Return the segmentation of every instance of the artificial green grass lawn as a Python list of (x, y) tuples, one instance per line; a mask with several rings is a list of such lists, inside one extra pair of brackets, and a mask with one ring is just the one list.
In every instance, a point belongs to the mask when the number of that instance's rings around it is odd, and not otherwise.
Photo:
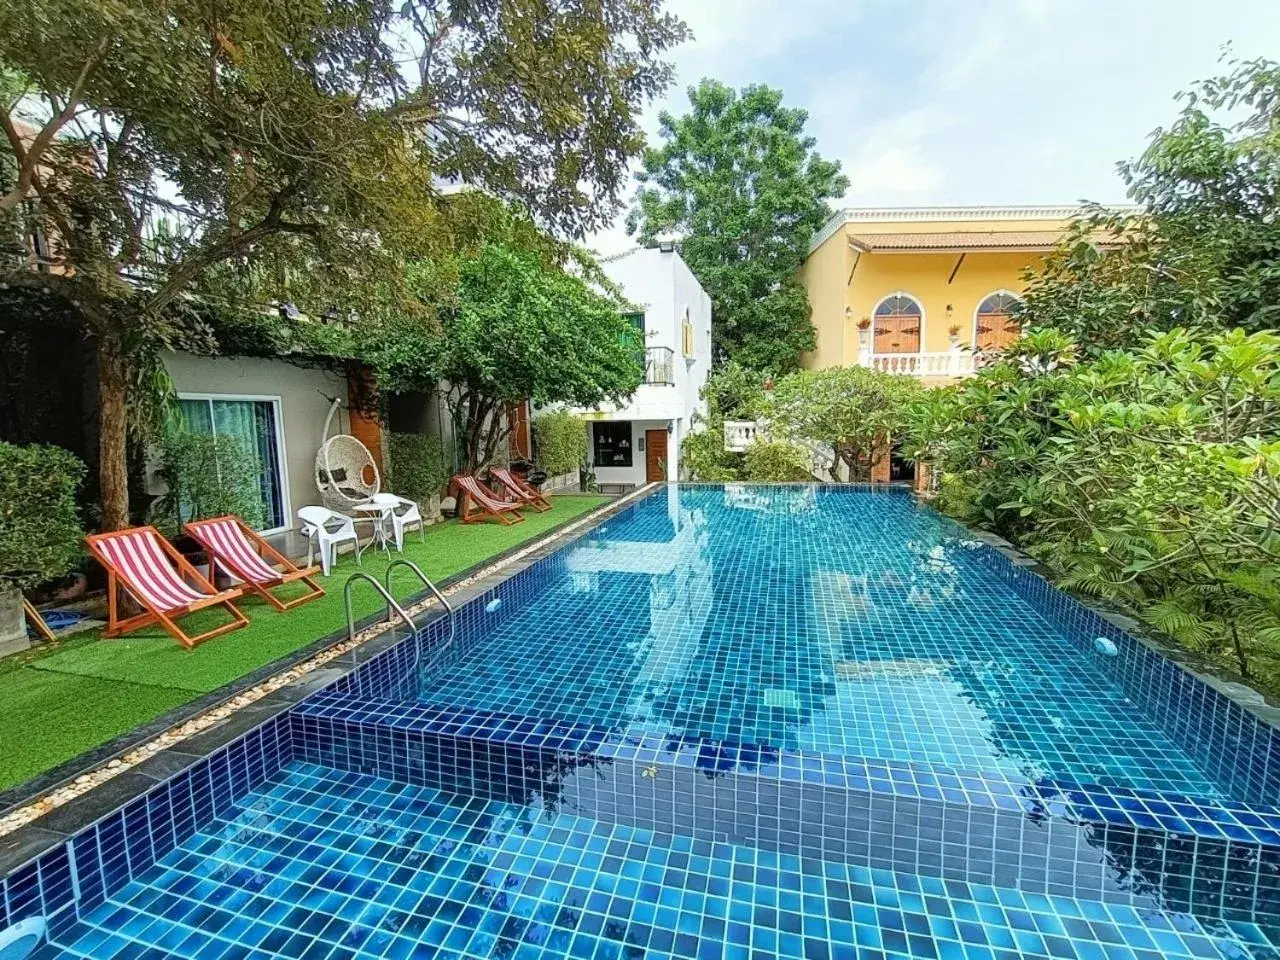
[[(345, 554), (328, 578), (319, 577), (327, 595), (282, 614), (248, 594), (236, 603), (251, 620), (250, 625), (187, 650), (156, 626), (111, 640), (90, 632), (0, 662), (0, 789), (8, 788), (303, 647), (346, 625), (342, 589), (348, 575), (360, 568), (381, 582), (389, 560), (384, 552), (366, 548), (361, 567)], [(525, 522), (509, 527), (493, 523), (463, 525), (453, 520), (428, 528), (425, 543), (416, 532), (407, 533), (403, 557), (417, 563), (433, 581), (445, 579), (609, 501), (606, 496), (564, 495), (553, 497), (554, 510), (528, 514)], [(382, 601), (368, 584), (353, 587), (357, 618), (384, 608)], [(423, 589), (409, 570), (399, 569), (393, 579), (393, 593), (400, 599)], [(224, 616), (216, 611), (204, 611), (180, 621), (189, 632), (208, 628)]]

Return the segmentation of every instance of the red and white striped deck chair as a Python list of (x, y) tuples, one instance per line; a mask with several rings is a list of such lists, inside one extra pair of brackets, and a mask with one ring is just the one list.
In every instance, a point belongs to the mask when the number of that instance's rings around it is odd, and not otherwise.
[[(108, 600), (109, 618), (105, 636), (114, 637), (157, 622), (188, 649), (204, 641), (247, 625), (250, 621), (230, 602), (242, 594), (241, 588), (219, 591), (197, 570), (153, 527), (147, 526), (88, 536), (85, 544), (108, 572)], [(196, 636), (188, 635), (175, 621), (180, 617), (212, 606), (222, 606), (233, 620)], [(144, 609), (143, 613), (123, 618), (118, 615), (118, 594), (121, 587)]]
[[(269, 543), (237, 516), (228, 516), (186, 523), (184, 530), (204, 547), (213, 563), (257, 593), (279, 611), (284, 611), (303, 603), (324, 596), (324, 591), (312, 578), (319, 570), (318, 566), (300, 568), (273, 548)], [(273, 588), (300, 580), (308, 587), (308, 592), (284, 602), (271, 592)]]
[(542, 512), (552, 509), (552, 505), (545, 495), (513, 473), (508, 468), (490, 467), (489, 476), (498, 484), (505, 488), (513, 499)]
[(510, 525), (522, 521), (526, 518), (518, 512), (522, 504), (499, 499), (490, 491), (485, 488), (475, 476), (455, 475), (450, 482), (458, 488), (458, 505), (457, 514), (463, 523), (470, 523), (488, 516), (494, 517), (505, 525)]

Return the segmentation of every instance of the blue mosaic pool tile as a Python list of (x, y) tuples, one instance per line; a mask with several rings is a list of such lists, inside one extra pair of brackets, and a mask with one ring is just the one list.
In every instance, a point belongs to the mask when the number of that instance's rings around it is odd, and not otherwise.
[(1180, 913), (1021, 892), (1006, 888), (865, 868), (534, 809), (520, 804), (453, 796), (364, 776), (297, 764), (141, 876), (41, 956), (120, 960), (159, 951), (203, 960), (232, 957), (455, 958), (670, 957), (722, 960), (779, 957), (832, 960), (1027, 960), (1050, 957), (1084, 960), (1276, 959), (1275, 946), (1258, 926), (1239, 922), (1206, 924)]
[(288, 718), (283, 715), (268, 722), (72, 836), (63, 843), (0, 880), (0, 928), (33, 915), (46, 916), (55, 934), (76, 920), (77, 912), (92, 909), (194, 835), (199, 827), (231, 809), (237, 800), (258, 787), (294, 759)]
[[(1194, 801), (1172, 803), (1159, 795), (1048, 782), (1035, 788), (961, 771), (943, 771), (920, 765), (788, 752), (766, 747), (621, 736), (605, 730), (409, 704), (364, 703), (329, 694), (304, 704), (294, 713), (299, 756), (315, 763), (419, 785), (506, 801), (537, 802), (604, 821), (648, 825), (829, 859), (956, 879), (1017, 885), (1020, 889), (1132, 902), (1169, 892), (1183, 910), (1235, 919), (1280, 921), (1280, 906), (1269, 893), (1280, 878), (1280, 848), (1265, 831), (1278, 815), (1236, 805), (1232, 822), (1243, 831), (1230, 843), (1212, 820), (1196, 820)], [(1182, 902), (1183, 871), (1189, 884), (1193, 865), (1199, 882), (1212, 888)], [(1224, 807), (1210, 807), (1219, 823), (1232, 814)]]
[(1257, 802), (1275, 802), (1280, 796), (1280, 732), (1186, 670), (1047, 582), (1044, 578), (995, 549), (973, 540), (963, 539), (978, 560), (1011, 585), (1018, 594), (1044, 611), (1083, 652), (1090, 653), (1095, 637), (1106, 637), (1117, 644), (1120, 654), (1113, 659), (1094, 655), (1097, 665), (1141, 706), (1145, 714), (1157, 722), (1233, 795)]
[[(900, 494), (863, 497), (848, 491), (799, 489), (786, 494), (814, 498), (815, 522), (837, 531), (860, 523), (887, 545), (869, 558), (866, 544), (857, 540), (851, 563), (881, 571), (874, 580), (843, 580), (870, 621), (851, 640), (842, 610), (852, 601), (828, 584), (816, 595), (807, 578), (803, 596), (788, 597), (793, 580), (776, 572), (795, 549), (840, 571), (829, 544), (805, 547), (804, 513), (788, 506), (785, 526), (745, 527), (767, 537), (768, 578), (739, 575), (733, 564), (758, 564), (754, 555), (732, 546), (714, 576), (751, 587), (739, 602), (735, 585), (710, 630), (729, 622), (726, 663), (717, 663), (715, 646), (703, 650), (705, 672), (685, 681), (678, 695), (701, 711), (680, 722), (720, 738), (771, 742), (778, 720), (748, 704), (739, 717), (701, 690), (736, 676), (734, 656), (753, 672), (765, 647), (740, 646), (752, 628), (796, 634), (840, 630), (846, 659), (820, 658), (785, 666), (784, 681), (798, 686), (799, 709), (826, 711), (827, 725), (806, 743), (777, 740), (778, 745), (867, 756), (882, 753), (948, 765), (1025, 772), (1034, 780), (1067, 774), (1082, 782), (1130, 783), (1208, 796), (1223, 792), (1136, 698), (1125, 700), (1106, 674), (1111, 662), (1084, 649), (1077, 631), (1058, 632), (1062, 625), (987, 570), (995, 550), (959, 539), (951, 522), (917, 510)], [(604, 654), (626, 669), (625, 639), (638, 629), (668, 642), (658, 620), (660, 603), (696, 604), (701, 586), (674, 567), (676, 578), (584, 572), (615, 547), (633, 553), (683, 552), (680, 563), (696, 568), (708, 538), (734, 543), (747, 518), (698, 525), (697, 515), (714, 510), (704, 499), (724, 494), (702, 487), (683, 495), (687, 518), (673, 545), (651, 539), (655, 525), (674, 530), (662, 494), (635, 504), (589, 535), (586, 542), (545, 559), (461, 611), (458, 641), (441, 645), (437, 623), (428, 628), (429, 693), (446, 705), (538, 716), (562, 712), (598, 723), (637, 722), (630, 700), (608, 701), (629, 687), (604, 662), (589, 681), (614, 689), (604, 695), (574, 688), (574, 672)], [(376, 680), (379, 691), (412, 689), (424, 655), (405, 646), (365, 666), (347, 685)], [(1020, 703), (1049, 705), (1042, 713), (1000, 714), (1004, 740), (997, 750), (972, 728), (1012, 693)], [(1006, 690), (1001, 664), (1012, 660), (1028, 688)], [(590, 623), (594, 613), (630, 610), (639, 602), (641, 615)], [(913, 523), (907, 549), (892, 544), (892, 530)], [(937, 697), (929, 686), (958, 683), (963, 696)], [(591, 601), (563, 617), (559, 611), (579, 592)], [(762, 690), (765, 703), (774, 693), (798, 696), (790, 690)], [(486, 611), (491, 599), (502, 599), (498, 611)], [(739, 687), (728, 694), (740, 698), (751, 689)], [(1036, 679), (1047, 664), (1057, 673)], [(1251, 788), (1245, 799), (1267, 796)]]

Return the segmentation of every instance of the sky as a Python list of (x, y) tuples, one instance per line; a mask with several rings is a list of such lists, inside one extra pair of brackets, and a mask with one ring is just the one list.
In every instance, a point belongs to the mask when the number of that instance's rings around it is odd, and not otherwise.
[[(643, 127), (653, 142), (659, 111), (685, 112), (688, 87), (709, 76), (738, 87), (761, 82), (782, 89), (786, 103), (809, 111), (809, 129), (822, 156), (839, 160), (852, 185), (838, 206), (873, 206), (1121, 202), (1125, 198), (1116, 163), (1140, 154), (1153, 130), (1176, 118), (1175, 94), (1202, 78), (1215, 75), (1226, 44), (1237, 57), (1280, 59), (1280, 0), (889, 0), (669, 0), (667, 7), (688, 23), (695, 36), (670, 54), (677, 78), (665, 97), (645, 110)], [(587, 240), (603, 256), (631, 246), (620, 216), (615, 226)]]

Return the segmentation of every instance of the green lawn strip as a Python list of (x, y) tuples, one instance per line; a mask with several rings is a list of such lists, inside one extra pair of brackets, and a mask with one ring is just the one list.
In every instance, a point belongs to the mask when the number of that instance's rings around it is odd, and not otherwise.
[(129, 731), (193, 698), (189, 691), (86, 677), (24, 667), (1, 678), (0, 710), (0, 790), (8, 788)]
[[(381, 579), (389, 559), (379, 551), (368, 551), (360, 568), (346, 555), (331, 576), (322, 580), (327, 596), (282, 614), (253, 599), (239, 603), (251, 620), (251, 625), (186, 651), (160, 630), (150, 629), (115, 640), (86, 633), (0, 661), (0, 789), (5, 789), (49, 769), (333, 632), (345, 623), (341, 587), (350, 573), (362, 568)], [(447, 578), (540, 535), (608, 501), (608, 497), (563, 495), (555, 497), (555, 509), (511, 527), (489, 524), (462, 525), (453, 521), (428, 528), (425, 544), (415, 532), (407, 537), (404, 556), (416, 562), (434, 581)], [(379, 599), (368, 586), (357, 591), (356, 613), (360, 617), (381, 608)], [(407, 571), (398, 573), (392, 591), (401, 598), (422, 589)], [(185, 620), (195, 630), (202, 616), (206, 627), (217, 614), (203, 613)]]
[[(359, 568), (381, 580), (389, 561), (382, 551), (366, 550), (361, 567), (345, 556), (328, 578), (320, 578), (327, 595), (281, 614), (254, 597), (237, 602), (252, 621), (249, 626), (186, 650), (158, 628), (143, 629), (124, 637), (80, 644), (31, 663), (28, 669), (124, 681), (189, 692), (188, 698), (213, 690), (309, 644), (345, 625), (342, 588), (348, 575)], [(406, 537), (404, 557), (417, 563), (432, 580), (442, 580), (607, 502), (608, 498), (596, 496), (558, 496), (553, 511), (530, 515), (525, 522), (509, 528), (490, 523), (465, 525), (452, 521), (429, 528), (424, 543), (415, 532)], [(381, 598), (366, 584), (355, 587), (355, 611), (358, 618), (383, 608)], [(400, 598), (419, 592), (421, 585), (408, 570), (397, 571), (392, 592)], [(205, 630), (225, 615), (218, 611), (203, 611), (181, 621), (188, 630)]]

